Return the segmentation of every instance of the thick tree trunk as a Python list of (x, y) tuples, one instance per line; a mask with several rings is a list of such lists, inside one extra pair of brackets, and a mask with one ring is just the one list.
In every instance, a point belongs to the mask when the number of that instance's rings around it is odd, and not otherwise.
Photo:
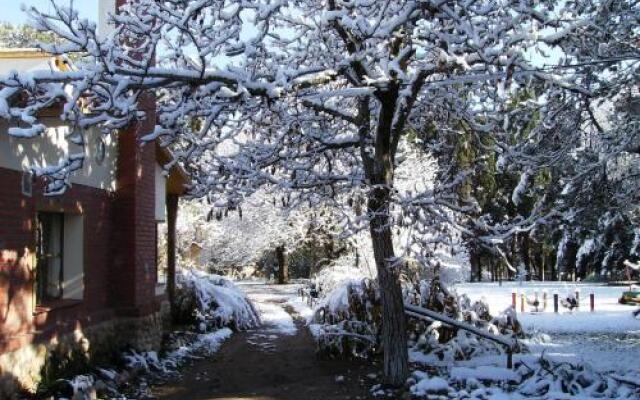
[(361, 140), (361, 155), (366, 176), (370, 185), (370, 191), (368, 195), (368, 211), (371, 237), (381, 295), (382, 315), (383, 382), (395, 386), (404, 386), (409, 373), (406, 324), (402, 294), (399, 278), (399, 267), (396, 262), (393, 246), (390, 213), (391, 194), (394, 178), (394, 158), (397, 148), (398, 141), (402, 132), (401, 127), (397, 132), (393, 133), (393, 123), (399, 95), (399, 85), (391, 82), (385, 91), (380, 91), (376, 95), (380, 103), (378, 119), (373, 143), (375, 148), (373, 156), (367, 143), (371, 125), (369, 99), (364, 98), (359, 101), (359, 133)]
[(287, 284), (289, 280), (288, 267), (288, 262), (286, 253), (284, 245), (276, 246), (276, 256), (278, 264), (279, 269), (278, 270), (278, 284)]
[(399, 269), (395, 262), (396, 261), (392, 242), (392, 234), (389, 217), (389, 190), (385, 188), (377, 188), (372, 190), (369, 202), (369, 210), (373, 217), (370, 223), (370, 231), (380, 287), (382, 310), (382, 330), (383, 362), (384, 366), (383, 370), (385, 383), (394, 386), (403, 386), (409, 373), (408, 366), (407, 336), (405, 315), (401, 288), (399, 278)]

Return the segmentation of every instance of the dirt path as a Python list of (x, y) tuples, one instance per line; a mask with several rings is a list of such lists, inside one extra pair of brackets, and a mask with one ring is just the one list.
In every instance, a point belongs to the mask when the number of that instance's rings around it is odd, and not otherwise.
[(245, 285), (245, 289), (263, 315), (263, 326), (253, 331), (237, 333), (211, 358), (200, 360), (183, 370), (181, 380), (156, 388), (153, 393), (160, 399), (185, 400), (224, 399), (229, 400), (304, 400), (369, 399), (368, 389), (371, 381), (365, 376), (375, 372), (375, 367), (357, 362), (326, 360), (318, 360), (315, 355), (315, 342), (300, 319), (296, 318), (294, 324), (286, 310), (295, 314), (292, 308), (285, 304), (297, 288), (292, 285), (276, 287), (268, 285)]

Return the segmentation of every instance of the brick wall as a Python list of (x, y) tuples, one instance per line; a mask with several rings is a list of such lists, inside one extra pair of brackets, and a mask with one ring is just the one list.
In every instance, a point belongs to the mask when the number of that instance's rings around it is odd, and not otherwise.
[[(61, 337), (107, 321), (140, 325), (139, 332), (127, 332), (131, 339), (148, 346), (148, 342), (137, 338), (152, 337), (155, 344), (157, 335), (145, 335), (158, 328), (148, 322), (149, 318), (158, 319), (162, 298), (155, 297), (156, 271), (155, 172), (156, 157), (154, 144), (141, 146), (139, 138), (153, 130), (155, 122), (155, 99), (151, 95), (142, 98), (141, 104), (148, 116), (118, 134), (117, 190), (113, 193), (82, 185), (75, 185), (63, 195), (50, 198), (43, 197), (41, 187), (35, 187), (32, 198), (21, 194), (21, 172), (0, 168), (0, 355), (7, 356), (43, 343), (48, 343), (53, 337)], [(84, 218), (84, 298), (80, 301), (62, 301), (47, 308), (34, 305), (35, 219), (38, 211), (52, 211), (83, 214)], [(118, 6), (126, 1), (117, 0)], [(0, 379), (3, 372), (0, 364)]]
[[(155, 114), (151, 111), (147, 111), (147, 118), (137, 122), (118, 135), (119, 152), (116, 199), (114, 205), (114, 218), (115, 224), (113, 245), (114, 262), (113, 267), (114, 273), (110, 282), (113, 305), (121, 316), (136, 316), (145, 315), (157, 311), (159, 306), (155, 298), (157, 237), (156, 237), (155, 204), (155, 171), (156, 157), (154, 144), (142, 145), (139, 139), (153, 130), (155, 122)], [(142, 105), (149, 109), (153, 103), (151, 98), (142, 99)]]
[[(106, 191), (76, 184), (62, 196), (46, 199), (39, 188), (34, 187), (34, 197), (27, 197), (21, 194), (21, 172), (0, 168), (0, 180), (3, 184), (0, 193), (0, 267), (0, 343), (0, 353), (14, 349), (22, 344), (36, 340), (44, 340), (63, 332), (111, 318), (113, 313), (109, 308), (108, 282), (111, 268), (111, 238), (113, 229), (113, 197)], [(51, 309), (35, 307), (33, 295), (33, 278), (35, 243), (35, 221), (37, 210), (73, 213), (81, 213), (84, 217), (84, 262), (85, 284), (84, 300), (77, 302), (61, 303)]]
[[(142, 97), (141, 105), (147, 112), (147, 117), (133, 124), (127, 129), (118, 134), (117, 188), (115, 193), (77, 184), (61, 196), (45, 198), (40, 187), (34, 187), (33, 198), (21, 194), (21, 172), (0, 168), (0, 354), (7, 353), (34, 343), (43, 343), (56, 336), (61, 336), (106, 321), (131, 317), (152, 317), (160, 308), (160, 299), (155, 296), (157, 244), (155, 214), (155, 144), (141, 146), (139, 138), (153, 130), (155, 122), (155, 100), (152, 95)], [(84, 215), (84, 300), (61, 302), (49, 308), (36, 308), (33, 297), (35, 249), (35, 217), (38, 210), (78, 213)], [(118, 7), (126, 1), (117, 0)]]

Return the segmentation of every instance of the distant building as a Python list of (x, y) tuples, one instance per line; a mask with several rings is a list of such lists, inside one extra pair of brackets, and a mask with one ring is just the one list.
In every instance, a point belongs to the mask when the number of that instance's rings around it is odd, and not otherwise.
[[(0, 123), (0, 399), (15, 385), (32, 390), (44, 371), (55, 371), (52, 354), (68, 355), (73, 351), (88, 359), (107, 357), (116, 349), (131, 347), (143, 350), (157, 347), (161, 339), (163, 319), (167, 314), (167, 294), (163, 268), (158, 265), (158, 226), (166, 221), (168, 213), (175, 219), (178, 197), (184, 193), (187, 176), (180, 167), (173, 167), (167, 176), (161, 168), (172, 156), (154, 143), (141, 146), (138, 137), (154, 128), (154, 102), (146, 101), (147, 119), (136, 123), (117, 135), (105, 136), (96, 130), (88, 132), (89, 139), (84, 148), (71, 143), (66, 137), (71, 128), (57, 118), (54, 111), (41, 115), (41, 119), (49, 128), (44, 136), (36, 139), (17, 139), (7, 135), (8, 123)], [(73, 173), (71, 188), (61, 196), (44, 196), (42, 184), (28, 172), (31, 165), (56, 164), (60, 156), (84, 150), (86, 158), (82, 169)], [(12, 70), (26, 71), (53, 67), (64, 68), (60, 60), (33, 49), (0, 50), (0, 75)]]

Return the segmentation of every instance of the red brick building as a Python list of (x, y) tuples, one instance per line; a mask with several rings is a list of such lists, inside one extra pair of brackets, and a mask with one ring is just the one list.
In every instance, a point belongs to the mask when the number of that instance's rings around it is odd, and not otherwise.
[[(184, 171), (175, 166), (165, 178), (161, 168), (171, 156), (154, 144), (141, 145), (139, 137), (154, 129), (154, 101), (146, 99), (147, 118), (114, 135), (106, 137), (97, 131), (87, 133), (88, 141), (84, 148), (85, 160), (83, 168), (73, 173), (72, 186), (61, 196), (44, 196), (40, 182), (31, 180), (28, 167), (35, 164), (55, 163), (61, 156), (78, 150), (66, 138), (70, 128), (53, 116), (42, 115), (42, 120), (49, 128), (45, 136), (37, 139), (17, 139), (7, 136), (7, 123), (0, 122), (0, 276), (0, 384), (0, 399), (16, 385), (32, 390), (43, 374), (54, 374), (59, 366), (52, 364), (52, 353), (63, 357), (80, 357), (85, 361), (107, 357), (115, 350), (126, 348), (151, 349), (159, 345), (164, 317), (167, 313), (167, 288), (158, 264), (158, 228), (169, 216), (170, 230), (174, 235), (177, 196), (182, 194), (187, 181)], [(37, 68), (47, 63), (49, 57), (35, 51), (0, 51), (0, 68)]]

